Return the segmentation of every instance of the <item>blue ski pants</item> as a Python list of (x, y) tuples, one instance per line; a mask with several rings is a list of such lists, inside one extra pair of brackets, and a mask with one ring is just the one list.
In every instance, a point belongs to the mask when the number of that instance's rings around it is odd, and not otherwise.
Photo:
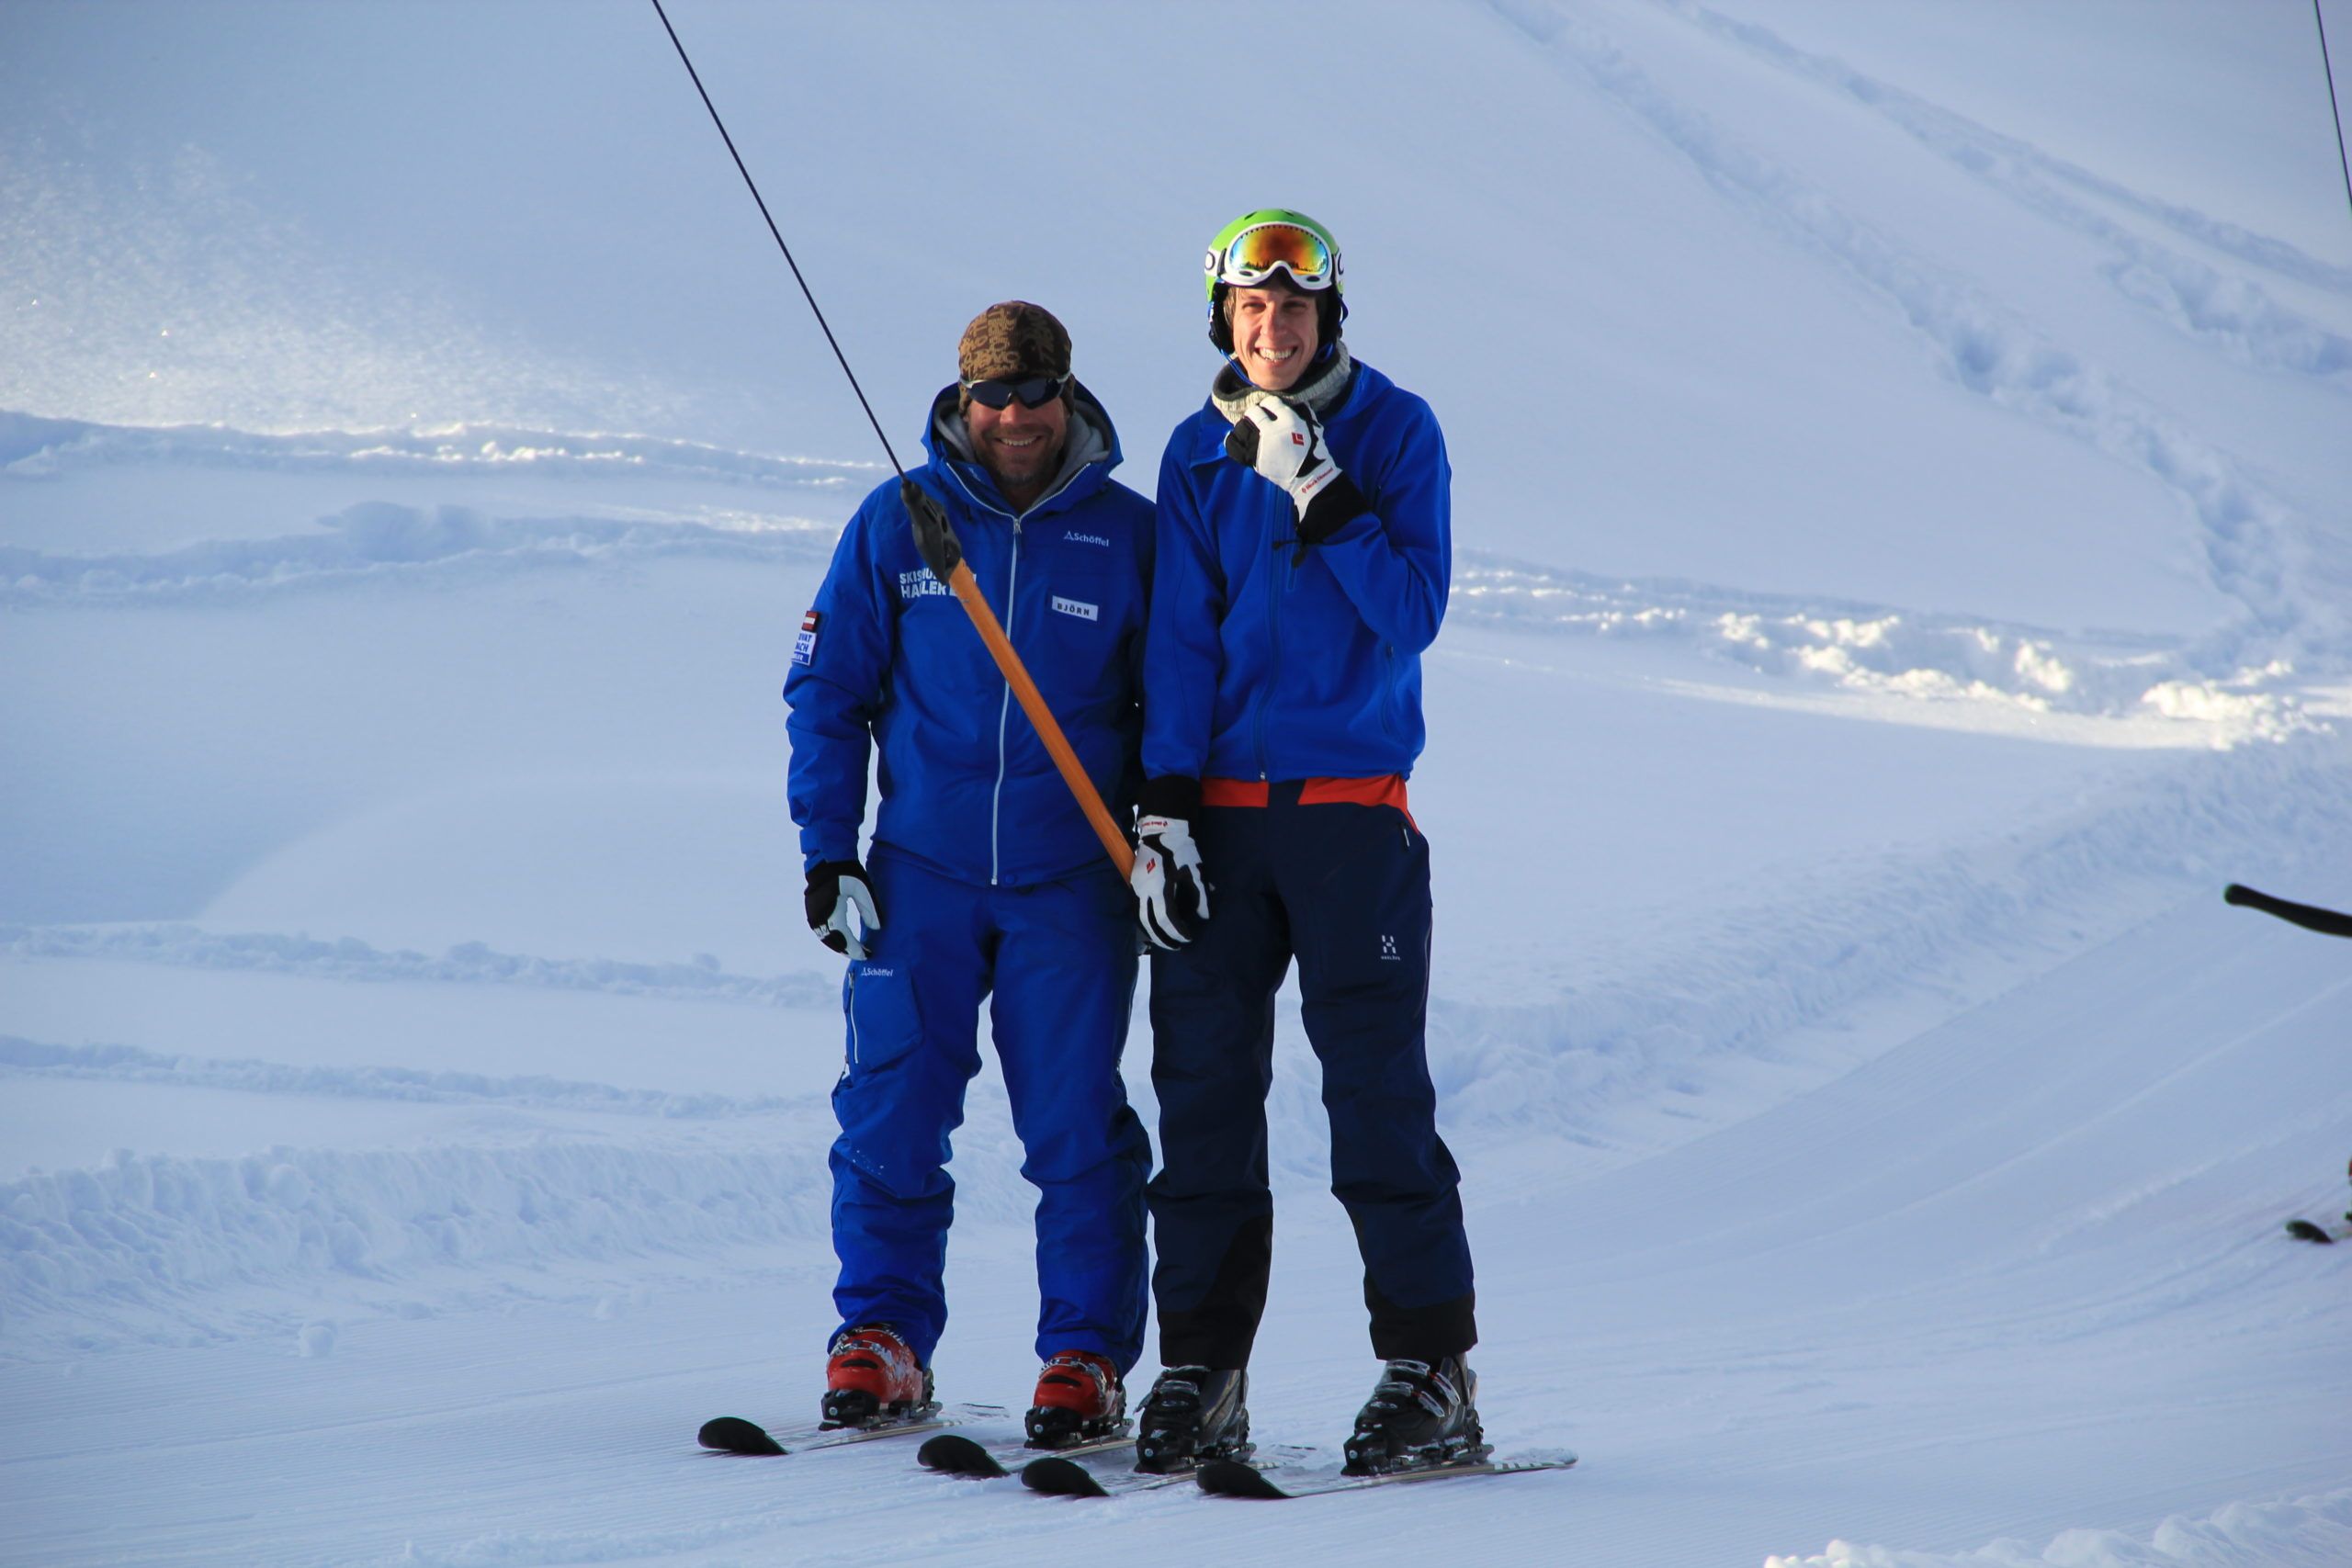
[(1014, 887), (973, 886), (880, 848), (868, 865), (883, 923), (865, 960), (851, 962), (844, 983), (848, 1059), (831, 1096), (841, 1132), (831, 1151), (832, 1236), (842, 1267), (833, 1296), (844, 1327), (878, 1323), (895, 1327), (926, 1366), (947, 1319), (943, 1274), (955, 1185), (945, 1169), (968, 1082), (978, 1070), (978, 1018), (983, 999), (990, 999), (993, 1036), (1024, 1159), (1021, 1174), (1037, 1189), (1038, 1357), (1075, 1348), (1103, 1354), (1125, 1372), (1139, 1357), (1147, 1307), (1143, 1190), (1150, 1148), (1118, 1074), (1136, 976), (1133, 896), (1108, 867), (1061, 882)]
[(1211, 889), (1211, 917), (1187, 948), (1152, 954), (1153, 1080), (1160, 1106), (1160, 1168), (1150, 1183), (1162, 1364), (1245, 1367), (1263, 1308), (1271, 1260), (1272, 1218), (1265, 1102), (1271, 1087), (1276, 993), (1295, 955), (1299, 967), (1305, 1030), (1322, 1067), (1334, 1187), (1359, 1239), (1374, 1354), (1434, 1361), (1475, 1345), (1473, 1275), (1453, 1160), (1438, 1134), (1424, 1040), (1431, 925), (1428, 842), (1399, 808), (1340, 802), (1300, 805), (1301, 784), (1273, 784), (1265, 807), (1204, 807), (1195, 837)]

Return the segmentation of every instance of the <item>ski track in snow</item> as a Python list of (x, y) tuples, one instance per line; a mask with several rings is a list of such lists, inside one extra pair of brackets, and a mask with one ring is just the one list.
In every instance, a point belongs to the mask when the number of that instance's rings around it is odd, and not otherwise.
[(2036, 214), (2091, 238), (2114, 255), (2104, 275), (2120, 293), (2180, 332), (2250, 367), (2308, 377), (2338, 391), (2352, 392), (2352, 340), (2281, 304), (2251, 279), (2228, 276), (2195, 258), (2143, 238), (2059, 187), (2082, 189), (2246, 264), (2332, 293), (2352, 297), (2352, 270), (2314, 260), (2295, 247), (2149, 197), (1867, 74), (1835, 58), (1801, 51), (1764, 27), (1725, 17), (1691, 0), (1656, 0), (1664, 9), (1785, 72), (1851, 99), (1898, 127), (1928, 150)]
[(794, 1008), (830, 1008), (839, 1004), (840, 982), (809, 970), (763, 978), (725, 973), (714, 964), (645, 963), (604, 959), (556, 959), (497, 952), (480, 942), (459, 943), (436, 959), (408, 950), (386, 951), (349, 937), (332, 942), (269, 933), (216, 933), (179, 922), (98, 927), (38, 927), (0, 924), (0, 955), (25, 958), (88, 958), (368, 982), (426, 982), (504, 985), (677, 999), (711, 1000)]
[(828, 1234), (827, 1140), (808, 1128), (784, 1128), (763, 1151), (673, 1149), (569, 1141), (496, 1148), (455, 1146), (370, 1151), (279, 1148), (238, 1159), (119, 1154), (102, 1168), (31, 1175), (0, 1185), (0, 1316), (14, 1358), (119, 1342), (214, 1342), (236, 1337), (244, 1308), (216, 1295), (226, 1285), (289, 1285), (329, 1275), (413, 1291), (424, 1271), (447, 1265), (523, 1267), (555, 1260), (706, 1257), (747, 1245), (820, 1239)]
[(1705, 182), (1771, 230), (1823, 260), (1899, 314), (1955, 385), (2145, 472), (2178, 497), (2199, 523), (2209, 577), (2219, 590), (2245, 606), (2246, 616), (2183, 652), (2193, 667), (2209, 678), (2231, 679), (2277, 661), (2340, 669), (2352, 648), (2343, 606), (2352, 601), (2352, 567), (2336, 546), (2281, 502), (2241, 460), (2183, 426), (2178, 420), (1987, 291), (1897, 242), (1793, 169), (1776, 161), (1664, 88), (1610, 37), (1581, 16), (1533, 0), (1489, 0), (1498, 15), (1678, 152)]
[(0, 1033), (0, 1077), (33, 1077), (222, 1089), (252, 1093), (320, 1095), (441, 1104), (492, 1104), (517, 1108), (585, 1111), (678, 1121), (711, 1121), (775, 1113), (800, 1102), (778, 1096), (741, 1097), (712, 1093), (681, 1094), (531, 1075), (499, 1077), (469, 1072), (375, 1066), (354, 1067), (299, 1066), (254, 1059), (226, 1060), (159, 1053), (126, 1044), (58, 1045)]

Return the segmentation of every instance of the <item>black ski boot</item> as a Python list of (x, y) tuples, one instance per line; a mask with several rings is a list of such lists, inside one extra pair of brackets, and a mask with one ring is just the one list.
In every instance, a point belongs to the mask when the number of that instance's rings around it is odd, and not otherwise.
[(1242, 1457), (1250, 1450), (1246, 1371), (1193, 1367), (1166, 1369), (1155, 1382), (1139, 1413), (1136, 1470), (1158, 1474), (1187, 1472), (1207, 1460)]
[(1347, 1475), (1369, 1475), (1479, 1461), (1492, 1451), (1485, 1442), (1475, 1404), (1476, 1379), (1460, 1356), (1431, 1364), (1413, 1359), (1389, 1360), (1345, 1445)]

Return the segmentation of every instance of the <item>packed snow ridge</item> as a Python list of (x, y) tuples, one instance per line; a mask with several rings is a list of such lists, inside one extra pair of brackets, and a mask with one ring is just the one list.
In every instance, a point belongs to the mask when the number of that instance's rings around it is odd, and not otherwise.
[[(0, 468), (25, 476), (58, 473), (85, 463), (193, 462), (266, 468), (488, 468), (519, 460), (562, 470), (610, 465), (800, 496), (805, 513), (755, 513), (721, 523), (641, 516), (501, 517), (467, 506), (364, 502), (320, 519), (318, 533), (246, 540), (216, 540), (161, 552), (82, 555), (0, 547), (0, 606), (88, 606), (238, 600), (256, 594), (464, 581), (677, 558), (821, 561), (864, 466), (732, 453), (686, 443), (514, 430), (273, 436), (215, 429), (148, 431), (0, 413)], [(2212, 746), (2281, 738), (2315, 726), (2291, 694), (2275, 688), (2309, 671), (2278, 655), (2257, 666), (2232, 666), (2219, 653), (2115, 636), (2069, 634), (1973, 616), (1838, 601), (1812, 602), (1679, 581), (1611, 580), (1466, 548), (1458, 554), (1453, 612), (1463, 621), (1568, 633), (1682, 639), (1762, 674), (1931, 703), (1992, 703), (2033, 712), (2126, 718), (2150, 716), (2203, 727)]]
[(2145, 1538), (2121, 1531), (2077, 1529), (2064, 1531), (2039, 1549), (2022, 1541), (2003, 1540), (1975, 1551), (1949, 1555), (1833, 1541), (1820, 1555), (1768, 1557), (1763, 1568), (2336, 1568), (2352, 1560), (2352, 1488), (2272, 1503), (2233, 1503), (2201, 1518), (2174, 1516)]

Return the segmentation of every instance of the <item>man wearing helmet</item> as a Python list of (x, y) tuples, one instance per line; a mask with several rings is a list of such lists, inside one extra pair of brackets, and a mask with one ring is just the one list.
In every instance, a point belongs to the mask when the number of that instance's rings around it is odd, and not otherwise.
[[(897, 480), (876, 487), (846, 529), (791, 654), (788, 798), (805, 854), (807, 919), (822, 942), (846, 956), (847, 1061), (831, 1100), (842, 1131), (830, 1154), (840, 1328), (831, 1343), (822, 1415), (830, 1424), (869, 1425), (909, 1418), (932, 1402), (931, 1357), (947, 1317), (942, 1273), (955, 1189), (944, 1168), (978, 1056), (977, 1018), (984, 998), (1036, 1207), (1040, 1372), (1027, 1429), (1038, 1446), (1057, 1446), (1117, 1429), (1125, 1413), (1122, 1378), (1140, 1354), (1146, 1308), (1143, 1187), (1149, 1150), (1119, 1075), (1136, 970), (1131, 900), (960, 604), (924, 562)], [(1047, 699), (1101, 795), (1123, 804), (1135, 789), (1141, 647), (1153, 548), (1150, 503), (1109, 477), (1122, 457), (1107, 412), (1072, 375), (1069, 335), (1042, 306), (1007, 300), (976, 317), (959, 344), (959, 377), (932, 401), (923, 442), (932, 458), (907, 476), (950, 519), (977, 584)], [(881, 795), (867, 861), (856, 858), (876, 751)]]
[(1206, 258), (1210, 339), (1229, 356), (1203, 407), (1170, 437), (1159, 478), (1158, 556), (1145, 669), (1144, 773), (1133, 882), (1152, 953), (1152, 1014), (1163, 1168), (1149, 1186), (1164, 1371), (1141, 1413), (1140, 1464), (1170, 1470), (1238, 1449), (1247, 1436), (1246, 1369), (1268, 1285), (1272, 1229), (1265, 1119), (1276, 992), (1294, 957), (1331, 1126), (1333, 1185), (1360, 1239), (1374, 1351), (1386, 1365), (1346, 1445), (1350, 1469), (1362, 1473), (1441, 1462), (1484, 1448), (1465, 1354), (1476, 1343), (1471, 1266), (1453, 1159), (1437, 1134), (1424, 1032), (1430, 931), (1429, 849), (1408, 808), (1406, 779), (1424, 742), (1419, 656), (1439, 631), (1450, 580), (1450, 472), (1441, 431), (1426, 403), (1351, 355), (1343, 342), (1340, 254), (1329, 231), (1302, 213), (1261, 209), (1220, 230)]

